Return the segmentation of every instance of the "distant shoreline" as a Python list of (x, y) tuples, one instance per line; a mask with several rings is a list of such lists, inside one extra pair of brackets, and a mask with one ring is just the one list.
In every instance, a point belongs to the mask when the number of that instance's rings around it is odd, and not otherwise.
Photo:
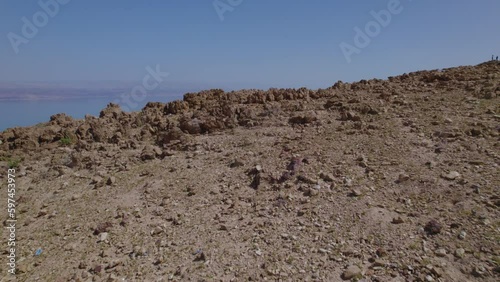
[[(113, 99), (118, 96), (101, 95), (103, 96), (76, 96), (72, 97), (62, 96), (47, 96), (25, 97), (0, 97), (0, 102), (28, 102), (45, 101), (49, 101), (60, 102), (73, 100), (90, 99), (107, 99), (105, 98)], [(176, 94), (169, 94), (165, 95), (159, 94), (151, 95), (149, 97), (170, 97), (179, 96)]]

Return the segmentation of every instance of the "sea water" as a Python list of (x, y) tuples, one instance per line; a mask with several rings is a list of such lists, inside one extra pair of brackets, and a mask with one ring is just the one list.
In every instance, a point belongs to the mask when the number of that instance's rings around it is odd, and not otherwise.
[[(56, 100), (13, 101), (0, 101), (0, 132), (8, 128), (30, 126), (50, 121), (50, 116), (60, 113), (64, 113), (76, 119), (81, 119), (87, 114), (99, 117), (100, 111), (106, 107), (106, 105), (116, 100), (112, 98), (95, 97), (87, 99), (79, 98)], [(147, 97), (142, 101), (137, 103), (137, 106), (132, 111), (140, 111), (147, 102), (161, 102), (165, 103), (173, 100), (182, 99), (182, 94), (170, 94), (165, 96), (155, 96)]]

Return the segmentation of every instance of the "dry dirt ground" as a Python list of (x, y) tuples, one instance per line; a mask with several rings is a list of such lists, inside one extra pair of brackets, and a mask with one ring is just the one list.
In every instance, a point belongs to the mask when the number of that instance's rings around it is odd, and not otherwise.
[(53, 116), (49, 122), (28, 128), (13, 128), (0, 133), (1, 219), (7, 227), (7, 168), (12, 165), (16, 169), (17, 263), (16, 276), (7, 274), (8, 230), (2, 227), (1, 241), (2, 247), (1, 281), (209, 281), (499, 281), (500, 277), (500, 149), (500, 63), (488, 62), (480, 65), (410, 73), (384, 80), (364, 80), (351, 84), (339, 82), (325, 90), (292, 89), (248, 90), (226, 93), (218, 89), (185, 95), (184, 100), (164, 104), (151, 102), (141, 112), (125, 113), (111, 103), (98, 117), (74, 120), (63, 114)]

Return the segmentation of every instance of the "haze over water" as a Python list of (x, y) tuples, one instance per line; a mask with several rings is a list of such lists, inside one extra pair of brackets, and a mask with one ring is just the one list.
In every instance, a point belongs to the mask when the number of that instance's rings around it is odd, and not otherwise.
[[(51, 116), (58, 113), (64, 113), (78, 119), (84, 118), (87, 114), (95, 116), (99, 116), (100, 111), (109, 103), (114, 100), (109, 97), (93, 97), (91, 98), (71, 98), (56, 100), (28, 100), (0, 101), (0, 112), (2, 117), (0, 120), (0, 131), (13, 127), (22, 126), (30, 126), (49, 121)], [(137, 107), (132, 111), (139, 111), (145, 106), (147, 102), (167, 102), (182, 98), (183, 94), (173, 94), (161, 96), (148, 96), (142, 102), (137, 102)]]

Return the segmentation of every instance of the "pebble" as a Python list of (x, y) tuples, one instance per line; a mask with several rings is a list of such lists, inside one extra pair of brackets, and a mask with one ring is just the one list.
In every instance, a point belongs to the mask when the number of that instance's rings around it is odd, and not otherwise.
[(438, 221), (434, 220), (430, 220), (426, 225), (424, 228), (424, 229), (428, 234), (432, 235), (439, 234), (441, 231), (442, 226), (441, 225)]
[(355, 278), (360, 278), (361, 276), (361, 270), (358, 266), (354, 265), (349, 265), (343, 273), (342, 276), (343, 279), (348, 280)]
[(119, 281), (119, 278), (114, 274), (112, 273), (108, 275), (106, 282), (110, 282)]
[(41, 209), (37, 215), (37, 217), (41, 217), (47, 215), (48, 213), (47, 209)]
[(103, 242), (107, 240), (108, 239), (108, 235), (110, 235), (106, 232), (101, 233), (99, 234), (99, 238), (98, 242)]
[(457, 171), (452, 171), (447, 174), (443, 174), (442, 177), (447, 180), (454, 180), (461, 176), (460, 175)]
[(305, 183), (310, 184), (317, 184), (318, 182), (318, 180), (310, 177), (308, 176), (303, 175), (299, 175), (298, 177), (298, 181), (299, 180)]
[(459, 239), (464, 240), (466, 237), (466, 232), (465, 231), (461, 231), (458, 236)]
[(153, 236), (161, 234), (163, 231), (163, 230), (160, 226), (156, 226), (152, 231), (151, 229), (151, 235)]
[(362, 191), (359, 189), (352, 189), (351, 192), (351, 196), (358, 197), (362, 195)]
[(430, 282), (434, 281), (434, 279), (431, 275), (427, 275), (426, 277), (426, 281)]
[(104, 258), (108, 257), (112, 257), (113, 255), (113, 253), (111, 249), (104, 249), (106, 250), (102, 250), (100, 254), (100, 256)]
[(234, 168), (243, 166), (244, 164), (241, 160), (235, 159), (234, 161), (233, 159), (233, 163), (232, 161), (229, 166), (231, 167), (229, 168)]
[(91, 184), (96, 184), (101, 183), (103, 179), (101, 179), (103, 178), (99, 176), (95, 176), (91, 178)]
[(132, 254), (133, 254), (133, 258), (134, 257), (148, 256), (148, 250), (144, 247), (142, 247), (137, 245), (135, 246), (134, 246)]
[(114, 176), (110, 176), (107, 180), (107, 185), (112, 185), (116, 183), (116, 178)]
[(134, 208), (133, 215), (137, 218), (141, 218), (142, 216), (140, 208), (136, 208), (135, 210)]
[(373, 262), (373, 266), (378, 267), (383, 267), (387, 265), (387, 262), (383, 260), (379, 259), (377, 259)]
[(455, 250), (455, 256), (461, 258), (463, 258), (465, 255), (465, 250), (463, 248), (459, 248)]
[(320, 178), (327, 182), (333, 182), (335, 178), (334, 178), (333, 174), (327, 173), (329, 174), (321, 173), (320, 176)]
[(422, 249), (426, 254), (429, 250), (427, 246), (427, 241), (423, 240), (422, 243)]
[(447, 253), (445, 249), (444, 248), (440, 248), (435, 251), (436, 256), (441, 257), (445, 257)]
[(473, 189), (474, 193), (479, 194), (481, 193), (481, 190), (479, 185), (475, 184), (470, 187)]
[(392, 223), (395, 224), (400, 224), (404, 223), (404, 220), (400, 217), (396, 217), (398, 218), (393, 218)]
[(397, 182), (400, 183), (407, 181), (411, 178), (410, 177), (409, 175), (405, 173), (400, 173), (402, 174), (399, 174)]
[(433, 275), (437, 277), (441, 277), (443, 276), (443, 272), (440, 268), (436, 267), (433, 267), (431, 271)]
[(473, 275), (477, 277), (481, 277), (485, 275), (486, 271), (486, 268), (484, 266), (480, 265), (478, 266), (476, 266), (473, 271)]
[(352, 186), (352, 179), (351, 179), (347, 177), (343, 180), (345, 186), (348, 187)]
[(30, 269), (29, 268), (27, 264), (20, 264), (17, 268), (17, 273), (25, 273), (29, 272)]
[(318, 195), (319, 191), (316, 189), (311, 188), (309, 189), (308, 190), (307, 195), (312, 197)]
[(376, 253), (378, 257), (383, 257), (387, 255), (387, 251), (385, 249), (381, 248), (380, 248), (376, 250)]
[(431, 169), (435, 167), (436, 167), (436, 162), (432, 161), (428, 161), (427, 163), (426, 161), (426, 166)]

